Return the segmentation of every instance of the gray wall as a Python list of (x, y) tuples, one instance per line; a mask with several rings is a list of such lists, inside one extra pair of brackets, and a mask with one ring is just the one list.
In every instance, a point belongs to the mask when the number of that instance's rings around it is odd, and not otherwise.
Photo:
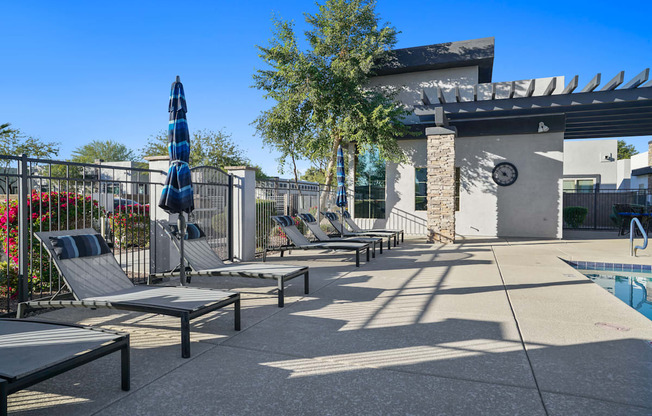
[[(563, 168), (563, 133), (538, 133), (536, 134), (501, 136), (490, 136), (456, 139), (456, 166), (461, 168), (460, 210), (456, 214), (456, 233), (461, 236), (503, 236), (561, 238), (562, 232), (561, 211), (562, 207), (561, 192), (561, 183)], [(491, 178), (492, 171), (495, 165), (504, 161), (513, 163), (518, 168), (518, 179), (513, 185), (505, 187), (496, 185)]]

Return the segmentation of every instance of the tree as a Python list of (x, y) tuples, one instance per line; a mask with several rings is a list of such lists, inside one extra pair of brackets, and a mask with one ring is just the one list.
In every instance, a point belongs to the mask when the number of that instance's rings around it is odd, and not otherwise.
[(110, 140), (94, 140), (87, 144), (76, 148), (72, 153), (71, 161), (81, 163), (94, 163), (97, 158), (107, 162), (118, 161), (136, 161), (140, 159), (138, 157), (133, 151), (129, 149), (123, 144)]
[(59, 143), (55, 142), (46, 142), (34, 137), (25, 135), (18, 129), (12, 129), (10, 123), (0, 124), (0, 154), (11, 155), (16, 155), (25, 154), (28, 156), (36, 158), (49, 158), (58, 155), (59, 151)]
[(630, 159), (634, 155), (639, 153), (635, 148), (635, 146), (631, 144), (628, 145), (624, 140), (618, 140), (617, 145), (618, 145), (617, 156), (618, 160), (626, 159)]
[[(220, 130), (216, 132), (209, 130), (201, 130), (193, 132), (190, 142), (190, 166), (213, 166), (221, 168), (228, 166), (250, 165), (249, 159), (244, 155), (244, 151), (230, 139), (230, 135)], [(155, 135), (150, 137), (145, 147), (141, 150), (142, 156), (169, 155), (167, 132), (162, 131)]]
[(325, 179), (325, 170), (319, 168), (315, 166), (310, 166), (304, 173), (301, 177), (302, 180), (311, 181), (313, 182), (324, 183)]
[(402, 104), (396, 101), (394, 95), (385, 90), (369, 88), (368, 82), (373, 75), (373, 67), (389, 57), (389, 52), (396, 42), (396, 30), (386, 24), (381, 25), (375, 11), (375, 0), (327, 0), (316, 15), (305, 14), (306, 21), (312, 28), (305, 33), (310, 48), (305, 51), (299, 49), (292, 23), (274, 18), (274, 35), (268, 47), (257, 46), (266, 69), (258, 69), (254, 75), (254, 87), (265, 92), (263, 96), (276, 102), (273, 107), (263, 112), (253, 123), (266, 144), (281, 152), (280, 165), (281, 169), (286, 159), (306, 158), (312, 161), (326, 158), (325, 181), (328, 190), (333, 180), (338, 145), (355, 141), (361, 153), (373, 147), (378, 149), (381, 159), (399, 162), (406, 158), (395, 138), (410, 134), (401, 121), (408, 113)]

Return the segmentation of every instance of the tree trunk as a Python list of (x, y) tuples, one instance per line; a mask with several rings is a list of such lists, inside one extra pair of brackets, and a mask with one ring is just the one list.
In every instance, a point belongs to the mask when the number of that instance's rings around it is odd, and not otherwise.
[(325, 176), (325, 187), (323, 191), (320, 196), (320, 206), (322, 210), (326, 211), (326, 204), (328, 195), (330, 194), (333, 177), (333, 169), (336, 165), (337, 157), (337, 152), (338, 148), (342, 141), (342, 137), (339, 133), (335, 133), (334, 136), (332, 153), (326, 169)]
[(298, 174), (296, 164), (296, 160), (294, 154), (294, 152), (290, 153), (293, 165), (293, 170), (294, 174), (295, 184), (296, 187), (298, 192), (299, 198), (302, 198), (302, 194), (298, 183)]

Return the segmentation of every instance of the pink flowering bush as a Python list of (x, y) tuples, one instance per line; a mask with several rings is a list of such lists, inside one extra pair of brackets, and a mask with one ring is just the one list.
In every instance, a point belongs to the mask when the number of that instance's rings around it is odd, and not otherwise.
[[(71, 192), (45, 192), (41, 193), (33, 191), (27, 202), (30, 228), (33, 232), (44, 231), (52, 231), (62, 229), (92, 228), (94, 220), (98, 220), (104, 212), (90, 196), (84, 196)], [(16, 292), (18, 263), (19, 259), (18, 234), (18, 200), (13, 200), (0, 202), (0, 246), (7, 264), (3, 268), (0, 261), (0, 295), (16, 296)], [(30, 285), (40, 285), (41, 290), (49, 290), (51, 285), (58, 280), (55, 269), (49, 266), (49, 258), (46, 252), (40, 248), (40, 244), (34, 236), (28, 244), (30, 251), (28, 255), (28, 265), (31, 277)]]
[(150, 210), (149, 205), (120, 205), (113, 212), (108, 215), (109, 225), (114, 237), (114, 244), (120, 248), (134, 247), (143, 248), (149, 247), (150, 235)]

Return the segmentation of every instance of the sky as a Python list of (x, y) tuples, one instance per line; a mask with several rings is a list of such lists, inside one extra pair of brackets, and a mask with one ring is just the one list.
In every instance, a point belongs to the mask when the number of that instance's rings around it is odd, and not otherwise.
[[(59, 158), (68, 159), (73, 150), (93, 140), (115, 140), (138, 152), (150, 137), (167, 128), (169, 87), (177, 74), (182, 78), (188, 104), (188, 121), (191, 132), (197, 129), (224, 130), (245, 152), (248, 158), (270, 175), (277, 175), (277, 153), (264, 146), (251, 124), (261, 111), (273, 105), (251, 86), (254, 70), (263, 68), (256, 46), (270, 43), (273, 15), (295, 22), (298, 35), (308, 29), (303, 14), (318, 11), (314, 1), (110, 1), (0, 1), (0, 35), (3, 59), (0, 68), (4, 98), (0, 100), (0, 124), (8, 122), (28, 135), (62, 143)], [(378, 0), (376, 10), (382, 22), (388, 22), (399, 31), (397, 48), (401, 48), (495, 36), (494, 82), (557, 76), (579, 76), (580, 89), (599, 71), (604, 83), (624, 69), (625, 82), (652, 64), (652, 1), (611, 2), (603, 1), (402, 1)], [(641, 152), (646, 151), (650, 137), (625, 138)], [(302, 170), (309, 166), (307, 162), (299, 163)]]

